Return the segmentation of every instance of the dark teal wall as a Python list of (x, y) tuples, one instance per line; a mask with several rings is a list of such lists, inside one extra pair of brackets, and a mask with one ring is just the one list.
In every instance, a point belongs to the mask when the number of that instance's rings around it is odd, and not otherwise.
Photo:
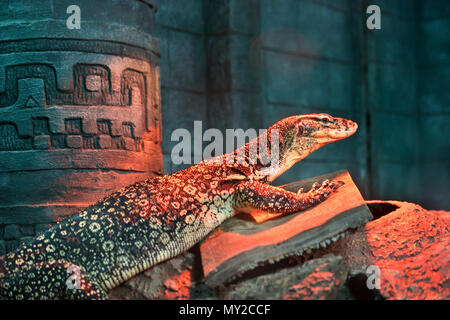
[(374, 198), (405, 200), (424, 204), (420, 192), (420, 183), (421, 175), (418, 158), (422, 147), (417, 143), (419, 136), (419, 120), (417, 100), (418, 96), (417, 51), (419, 38), (417, 34), (419, 22), (417, 18), (417, 5), (415, 1), (374, 1), (370, 3), (378, 4), (382, 11), (382, 29), (374, 32), (366, 31), (364, 40), (365, 58), (367, 65), (365, 103), (370, 124), (368, 135), (368, 147), (370, 151), (369, 166), (371, 181), (371, 194)]
[[(349, 169), (366, 199), (394, 199), (416, 202), (428, 208), (450, 208), (449, 191), (449, 179), (450, 43), (450, 2), (443, 0), (422, 1), (404, 0), (365, 1), (361, 0), (192, 0), (186, 1), (160, 0), (157, 16), (157, 32), (162, 44), (161, 70), (165, 164), (165, 173), (182, 168), (171, 164), (170, 151), (175, 143), (170, 141), (170, 133), (177, 128), (192, 128), (194, 120), (203, 120), (205, 128), (264, 128), (286, 116), (303, 113), (324, 112), (356, 120), (359, 125), (358, 133), (349, 139), (325, 147), (298, 164), (275, 182), (279, 184), (343, 168)], [(382, 30), (369, 30), (365, 28), (366, 15), (365, 10), (370, 3), (381, 7)]]
[(428, 207), (449, 209), (450, 205), (450, 166), (449, 162), (450, 154), (450, 1), (440, 0), (438, 1), (419, 1), (418, 6), (418, 28), (417, 32), (418, 38), (417, 47), (418, 61), (417, 65), (418, 77), (418, 96), (417, 103), (419, 115), (419, 137), (418, 142), (421, 146), (419, 159), (420, 167), (418, 171), (421, 178), (420, 194), (422, 202)]
[(203, 2), (199, 0), (192, 0), (184, 1), (180, 6), (180, 1), (172, 0), (158, 1), (158, 8), (156, 26), (156, 35), (160, 38), (161, 46), (160, 75), (162, 102), (164, 106), (163, 125), (163, 137), (164, 169), (165, 173), (180, 169), (180, 167), (173, 166), (170, 160), (170, 152), (175, 143), (170, 143), (170, 133), (177, 128), (184, 128), (192, 130), (194, 120), (206, 120), (206, 67), (205, 26), (203, 10)]

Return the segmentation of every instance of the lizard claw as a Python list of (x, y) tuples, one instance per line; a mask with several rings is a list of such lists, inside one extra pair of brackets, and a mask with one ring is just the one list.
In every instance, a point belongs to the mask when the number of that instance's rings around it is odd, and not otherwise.
[(317, 182), (313, 184), (312, 188), (310, 191), (320, 202), (325, 200), (327, 198), (333, 193), (341, 186), (345, 183), (341, 181), (333, 181), (325, 180), (321, 185)]
[(318, 190), (321, 186), (318, 182), (314, 182), (312, 186), (312, 190)]
[(330, 185), (331, 189), (335, 190), (344, 184), (346, 184), (342, 181), (335, 181)]

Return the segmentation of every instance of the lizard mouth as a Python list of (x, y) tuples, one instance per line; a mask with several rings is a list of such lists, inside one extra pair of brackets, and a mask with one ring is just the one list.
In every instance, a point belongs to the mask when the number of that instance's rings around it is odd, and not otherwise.
[(338, 140), (346, 138), (352, 135), (357, 131), (358, 127), (357, 123), (349, 120), (347, 122), (347, 126), (337, 129), (328, 129), (327, 132), (327, 136), (335, 140)]
[(316, 138), (319, 144), (325, 144), (346, 138), (352, 135), (357, 131), (358, 127), (357, 123), (353, 121), (344, 119), (336, 118), (337, 120), (334, 124), (328, 125), (316, 131), (311, 133), (311, 137)]

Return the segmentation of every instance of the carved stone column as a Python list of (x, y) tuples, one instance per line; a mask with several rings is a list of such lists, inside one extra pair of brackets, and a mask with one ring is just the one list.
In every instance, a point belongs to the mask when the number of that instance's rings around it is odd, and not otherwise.
[(68, 29), (66, 22), (71, 15), (66, 10), (74, 1), (54, 0), (0, 1), (0, 253), (11, 250), (22, 240), (26, 240), (63, 216), (71, 214), (128, 184), (162, 173), (160, 88), (159, 83), (159, 41), (152, 36), (156, 1), (124, 0), (120, 1), (76, 0), (80, 11), (80, 29)]

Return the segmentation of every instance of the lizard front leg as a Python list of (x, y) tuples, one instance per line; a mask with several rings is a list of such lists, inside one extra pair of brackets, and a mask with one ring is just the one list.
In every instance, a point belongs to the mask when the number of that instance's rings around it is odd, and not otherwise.
[(338, 181), (329, 182), (328, 179), (321, 184), (315, 182), (310, 191), (305, 193), (301, 189), (297, 194), (278, 187), (258, 182), (250, 181), (242, 183), (236, 188), (234, 208), (238, 211), (242, 212), (251, 213), (257, 211), (262, 211), (266, 213), (277, 214), (281, 214), (292, 213), (305, 210), (323, 201), (344, 182)]

